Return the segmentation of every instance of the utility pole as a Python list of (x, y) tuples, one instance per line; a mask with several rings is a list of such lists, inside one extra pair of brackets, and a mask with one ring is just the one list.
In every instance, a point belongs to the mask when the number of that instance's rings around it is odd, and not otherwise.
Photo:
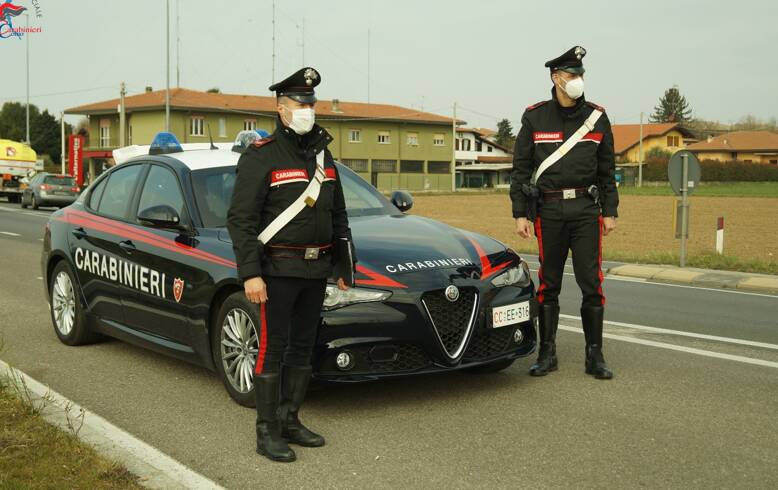
[(126, 90), (125, 83), (126, 82), (122, 81), (120, 87), (120, 93), (119, 116), (119, 147), (123, 147), (126, 146), (126, 121), (125, 100)]
[(179, 0), (176, 0), (176, 87), (180, 89), (180, 17)]
[(640, 125), (639, 148), (639, 160), (638, 183), (638, 187), (642, 187), (643, 163), (644, 159), (643, 150), (643, 120), (644, 114), (642, 111), (640, 114)]
[(170, 132), (170, 31), (170, 23), (169, 0), (166, 0), (166, 84), (165, 107), (165, 131)]
[(26, 18), (26, 22), (27, 30), (24, 34), (26, 43), (26, 139), (25, 141), (28, 146), (31, 145), (30, 134), (30, 94), (30, 72), (29, 39), (30, 35), (29, 28), (29, 14), (24, 14)]
[(60, 115), (61, 121), (61, 149), (60, 147), (61, 153), (61, 174), (64, 175), (66, 174), (65, 167), (65, 130), (64, 111), (61, 111)]
[(275, 63), (276, 59), (275, 38), (275, 0), (272, 3), (272, 62), (271, 81), (273, 85), (275, 82)]
[(368, 29), (367, 38), (367, 103), (370, 104), (370, 59), (371, 42), (370, 29)]
[(456, 192), (456, 135), (457, 113), (457, 103), (454, 101), (453, 108), (452, 131), (452, 153), (451, 176), (451, 188), (452, 192)]

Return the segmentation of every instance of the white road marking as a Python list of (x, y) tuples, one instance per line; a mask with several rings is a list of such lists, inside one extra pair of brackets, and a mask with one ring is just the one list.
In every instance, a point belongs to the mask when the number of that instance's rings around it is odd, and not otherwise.
[[(604, 320), (605, 324), (634, 329), (661, 334), (665, 334), (716, 341), (754, 347), (778, 350), (778, 345), (767, 343), (734, 338), (702, 334), (691, 332), (667, 329), (634, 324), (614, 321)], [(560, 314), (560, 318), (572, 319), (581, 321), (581, 317), (572, 315)]]
[[(680, 346), (672, 344), (641, 339), (612, 334), (604, 333), (602, 337), (626, 342), (655, 347), (709, 357), (722, 359), (766, 367), (778, 368), (778, 362), (775, 362), (735, 355), (721, 353), (695, 348)], [(558, 328), (567, 331), (583, 334), (581, 328), (573, 327), (559, 324)]]
[(0, 374), (24, 383), (29, 391), (36, 406), (46, 400), (43, 415), (46, 420), (66, 431), (71, 420), (83, 413), (83, 425), (78, 433), (78, 437), (108, 457), (122, 462), (130, 471), (143, 479), (144, 486), (152, 488), (201, 489), (224, 489), (220, 485), (189, 468), (166, 454), (144, 442), (92, 412), (80, 406), (20, 371), (0, 360)]
[(21, 236), (20, 234), (11, 232), (4, 231), (0, 231), (0, 235), (1, 234), (13, 237), (17, 237)]
[(33, 212), (24, 210), (5, 207), (0, 206), (0, 211), (4, 211), (22, 214), (33, 216), (49, 218), (50, 214), (49, 213), (41, 212)]

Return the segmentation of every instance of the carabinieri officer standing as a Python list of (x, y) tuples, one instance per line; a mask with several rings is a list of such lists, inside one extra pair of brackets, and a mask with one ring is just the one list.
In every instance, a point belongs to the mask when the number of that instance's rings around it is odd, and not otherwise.
[(575, 46), (559, 57), (547, 62), (553, 84), (552, 99), (529, 106), (525, 111), (515, 145), (511, 186), (512, 211), (517, 224), (517, 233), (524, 238), (530, 238), (533, 220), (540, 258), (538, 298), (540, 306), (540, 344), (538, 360), (530, 369), (530, 375), (541, 376), (557, 369), (555, 339), (559, 316), (559, 295), (568, 252), (572, 251), (575, 278), (582, 292), (581, 314), (586, 343), (585, 371), (599, 379), (610, 379), (614, 375), (605, 362), (602, 351), (602, 338), (605, 298), (602, 288), (603, 276), (601, 266), (602, 237), (615, 229), (619, 198), (615, 182), (615, 160), (611, 127), (603, 108), (584, 99), (583, 60), (585, 48)]
[(313, 370), (310, 364), (328, 278), (336, 277), (339, 288), (345, 290), (353, 283), (354, 256), (343, 191), (332, 155), (326, 148), (332, 138), (324, 129), (314, 123), (315, 88), (322, 79), (315, 69), (306, 67), (269, 88), (277, 94), (277, 128), (271, 136), (254, 142), (239, 159), (235, 185), (228, 217), (228, 228), (237, 260), (238, 272), (249, 300), (260, 305), (259, 347), (253, 379), (256, 397), (257, 421), (257, 452), (275, 461), (290, 462), (297, 458), (288, 443), (311, 447), (324, 446), (324, 438), (306, 428), (297, 417)]

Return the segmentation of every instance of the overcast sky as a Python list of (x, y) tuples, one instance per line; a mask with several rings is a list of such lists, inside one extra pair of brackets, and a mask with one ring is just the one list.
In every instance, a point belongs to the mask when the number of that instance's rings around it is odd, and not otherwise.
[[(579, 43), (586, 48), (586, 98), (603, 106), (616, 123), (638, 123), (640, 111), (650, 113), (665, 89), (677, 84), (698, 117), (730, 123), (749, 113), (761, 118), (778, 117), (778, 23), (778, 3), (774, 0), (708, 1), (532, 1), (516, 0), (472, 2), (401, 0), (277, 0), (276, 5), (276, 80), (303, 66), (303, 22), (304, 18), (304, 62), (322, 72), (319, 98), (368, 101), (368, 29), (370, 33), (370, 101), (400, 105), (451, 116), (454, 101), (459, 104), (458, 116), (472, 126), (494, 127), (498, 119), (508, 117), (516, 126), (525, 106), (549, 97), (550, 81), (543, 63)], [(122, 80), (126, 81), (130, 94), (140, 93), (147, 84), (158, 90), (165, 87), (165, 0), (70, 1), (37, 0), (43, 18), (30, 17), (31, 26), (40, 26), (43, 32), (30, 34), (31, 102), (51, 111), (116, 97)], [(272, 0), (171, 0), (171, 87), (176, 85), (176, 3), (180, 11), (180, 86), (200, 90), (217, 87), (223, 92), (268, 95), (272, 63)], [(25, 41), (0, 38), (0, 104), (9, 100), (25, 101)], [(12, 0), (34, 14), (33, 0)], [(14, 18), (16, 28), (25, 24), (23, 16)]]

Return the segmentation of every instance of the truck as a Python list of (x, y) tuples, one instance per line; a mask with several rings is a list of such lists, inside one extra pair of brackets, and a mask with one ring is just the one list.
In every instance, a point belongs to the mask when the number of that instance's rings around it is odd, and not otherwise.
[(31, 147), (23, 143), (13, 141), (4, 139), (0, 139), (0, 177), (2, 177), (2, 181), (0, 181), (0, 197), (6, 197), (10, 203), (19, 203), (21, 200), (25, 177), (34, 173), (38, 170), (42, 168), (42, 161), (37, 160), (37, 154)]

